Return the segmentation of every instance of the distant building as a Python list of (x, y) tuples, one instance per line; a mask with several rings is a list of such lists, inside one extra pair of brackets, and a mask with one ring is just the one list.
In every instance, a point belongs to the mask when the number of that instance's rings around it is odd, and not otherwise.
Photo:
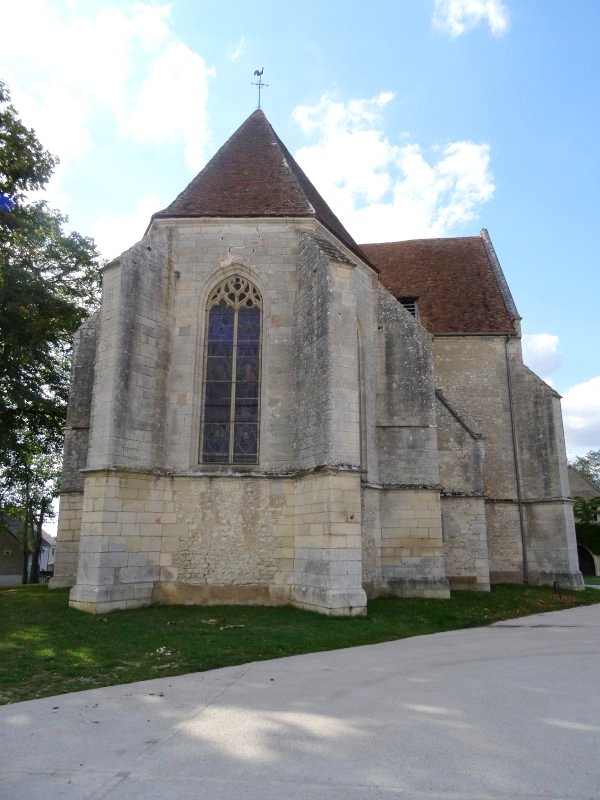
[(574, 497), (578, 496), (588, 500), (596, 498), (600, 498), (600, 490), (583, 475), (569, 464), (568, 471), (569, 483), (571, 495)]
[(451, 588), (486, 590), (496, 581), (581, 587), (558, 394), (522, 363), (519, 316), (489, 235), (358, 245), (317, 192), (259, 109), (253, 113), (171, 205), (154, 215), (144, 239), (104, 268), (102, 306), (77, 332), (67, 427), (54, 586), (71, 585), (71, 606), (93, 612), (158, 603), (287, 603), (329, 614), (363, 614), (368, 596), (448, 597)]
[(23, 547), (17, 536), (13, 531), (11, 526), (0, 520), (0, 586), (8, 586), (20, 584), (22, 579), (23, 561)]
[[(0, 521), (0, 586), (17, 585), (22, 583), (23, 560), (23, 547), (19, 532), (19, 523), (12, 520)], [(39, 569), (42, 577), (49, 577), (53, 574), (56, 543), (56, 539), (42, 529), (42, 545), (39, 558)], [(31, 556), (28, 557), (28, 568), (31, 572)]]

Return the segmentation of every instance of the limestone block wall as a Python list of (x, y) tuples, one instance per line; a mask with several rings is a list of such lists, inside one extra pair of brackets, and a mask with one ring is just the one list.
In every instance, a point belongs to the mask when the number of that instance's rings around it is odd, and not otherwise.
[(462, 419), (442, 393), (438, 391), (436, 409), (438, 445), (442, 491), (441, 505), (447, 577), (451, 588), (461, 589), (490, 590), (486, 517), (483, 490), (482, 471), (484, 448), (482, 437), (471, 429), (466, 421)]
[(523, 500), (535, 500), (543, 498), (570, 498), (570, 491), (559, 395), (526, 366), (511, 358), (511, 369), (521, 481)]
[(434, 368), (436, 385), (456, 411), (470, 426), (473, 430), (483, 435), (485, 443), (485, 459), (483, 465), (483, 489), (490, 498), (516, 499), (516, 481), (515, 477), (505, 350), (505, 338), (501, 336), (435, 336), (433, 343)]
[(516, 501), (510, 500), (486, 500), (486, 513), (490, 583), (522, 583), (524, 579), (521, 532), (520, 527), (519, 510)]
[(261, 477), (162, 476), (130, 472), (96, 471), (86, 474), (77, 583), (71, 591), (71, 606), (94, 613), (157, 603), (291, 603), (330, 614), (364, 614), (366, 598), (361, 586), (360, 511), (359, 475), (326, 473), (277, 480)]
[(294, 485), (294, 571), (292, 597), (294, 604), (300, 607), (334, 615), (361, 615), (366, 613), (366, 595), (362, 586), (360, 475), (331, 471), (296, 478)]
[(261, 478), (213, 478), (201, 476), (164, 477), (150, 474), (99, 471), (86, 475), (77, 584), (71, 591), (71, 605), (94, 613), (161, 602), (271, 602), (269, 587), (282, 579), (281, 572), (290, 573), (293, 565), (285, 550), (293, 539), (290, 529), (291, 503), (287, 518), (284, 512), (293, 491), (292, 481), (272, 481)]
[(310, 469), (324, 465), (360, 467), (361, 456), (359, 376), (359, 361), (357, 331), (355, 264), (326, 240), (306, 234), (301, 237), (298, 267), (298, 291), (295, 306), (295, 351), (296, 401), (294, 410), (296, 451), (299, 469)]
[(173, 566), (173, 578), (188, 584), (237, 584), (251, 582), (264, 585), (272, 584), (278, 565), (275, 526), (286, 500), (283, 481), (274, 482), (253, 478), (240, 479), (220, 478), (178, 478), (174, 485), (174, 509), (179, 522), (185, 522), (187, 532), (178, 538), (178, 550)]
[(391, 294), (379, 286), (376, 297), (377, 316), (370, 329), (376, 334), (370, 339), (368, 326), (364, 339), (372, 371), (365, 374), (368, 393), (375, 401), (369, 409), (374, 428), (367, 445), (377, 456), (376, 465), (370, 457), (363, 472), (362, 505), (363, 516), (362, 537), (364, 587), (370, 595), (393, 594), (400, 596), (450, 596), (445, 571), (439, 491), (439, 467), (437, 447), (434, 387), (430, 336)]
[(68, 408), (67, 413), (61, 482), (61, 494), (57, 532), (54, 575), (50, 582), (50, 588), (72, 586), (76, 580), (76, 574), (84, 483), (81, 471), (87, 464), (95, 363), (100, 315), (96, 312), (80, 326), (74, 337)]
[(295, 423), (295, 440), (298, 465), (301, 469), (310, 469), (328, 463), (332, 445), (335, 410), (334, 388), (331, 372), (335, 355), (332, 340), (334, 289), (334, 281), (328, 258), (312, 237), (305, 234), (301, 240), (298, 268), (298, 290), (295, 305), (295, 382), (296, 406), (293, 418)]
[(164, 238), (175, 267), (175, 285), (172, 299), (170, 356), (166, 376), (165, 436), (167, 444), (164, 462), (173, 471), (185, 471), (199, 464), (203, 393), (204, 347), (207, 319), (206, 306), (210, 291), (223, 279), (234, 274), (240, 274), (253, 282), (261, 293), (263, 305), (262, 316), (261, 424), (259, 444), (259, 463), (261, 471), (284, 472), (294, 468), (294, 413), (295, 391), (289, 375), (294, 375), (294, 300), (296, 292), (299, 233), (296, 226), (287, 221), (269, 220), (203, 220), (162, 221), (155, 224), (154, 236)]
[(576, 548), (576, 538), (569, 482), (559, 395), (523, 364), (513, 359), (511, 365), (518, 450), (526, 533), (529, 580), (533, 583), (551, 583), (557, 579), (560, 584), (580, 588), (584, 585), (579, 570)]
[[(359, 470), (361, 455), (360, 404), (356, 306), (357, 281), (372, 287), (372, 276), (327, 239), (316, 235), (318, 224), (304, 220), (298, 226), (290, 221), (185, 220), (155, 224), (150, 234), (106, 269), (95, 370), (93, 419), (82, 509), (77, 581), (70, 598), (73, 606), (95, 612), (156, 602), (203, 602), (230, 601), (293, 602), (330, 613), (363, 613), (365, 599), (360, 576), (360, 488), (355, 492), (353, 520), (338, 507), (349, 504), (345, 473), (335, 486), (321, 473), (310, 491), (302, 470), (334, 465)], [(217, 283), (232, 274), (244, 274), (258, 287), (262, 300), (261, 436), (258, 466), (241, 468), (199, 464), (207, 297)], [(319, 434), (310, 440), (311, 418)], [(299, 282), (305, 296), (295, 303)], [(321, 351), (327, 353), (327, 367), (320, 361)], [(299, 240), (305, 242), (299, 259)], [(289, 375), (301, 376), (296, 385)], [(346, 525), (343, 535), (335, 526)]]
[(100, 318), (98, 311), (83, 323), (74, 335), (71, 374), (65, 432), (65, 439), (61, 483), (61, 491), (66, 492), (83, 491), (83, 478), (80, 471), (86, 467), (94, 378), (94, 370)]
[(442, 532), (439, 490), (384, 489), (379, 492), (381, 532), (380, 538), (376, 543), (376, 567), (374, 585), (375, 595), (392, 594), (403, 597), (449, 597), (449, 591), (444, 558), (444, 545)]
[(527, 551), (529, 571), (529, 582), (533, 584), (551, 584), (556, 580), (562, 588), (566, 586), (578, 589), (584, 589), (583, 578), (579, 570), (579, 566), (572, 508), (570, 503), (559, 502), (525, 503), (525, 520), (527, 535)]
[(485, 455), (482, 472), (483, 490), (486, 496), (487, 533), (491, 582), (504, 581), (522, 582), (522, 550), (518, 506), (507, 369), (505, 336), (436, 336), (433, 343), (434, 367), (436, 384), (452, 407), (471, 428), (481, 434), (485, 443)]
[(381, 532), (380, 489), (375, 485), (370, 485), (363, 483), (361, 494), (361, 534), (362, 562), (362, 583), (368, 597), (375, 597), (375, 583), (381, 558)]
[(485, 504), (482, 496), (443, 495), (441, 501), (446, 569), (450, 589), (490, 591), (490, 578)]
[(173, 263), (160, 241), (147, 237), (122, 255), (105, 269), (103, 276), (103, 289), (95, 373), (88, 465), (93, 468), (115, 465), (137, 468), (153, 469), (163, 465), (165, 442), (164, 432), (166, 369), (169, 358), (171, 310), (174, 278)]
[(77, 578), (77, 569), (79, 557), (79, 546), (82, 517), (83, 499), (84, 495), (82, 490), (81, 492), (62, 492), (60, 499), (60, 506), (57, 533), (54, 572), (53, 577), (50, 581), (50, 588), (58, 588), (74, 586)]
[(431, 352), (431, 337), (398, 302), (382, 287), (379, 293), (378, 339), (377, 356), (378, 369), (377, 382), (377, 407), (376, 416), (378, 431), (379, 482), (383, 484), (432, 486), (439, 484), (439, 476), (435, 422), (435, 401)]

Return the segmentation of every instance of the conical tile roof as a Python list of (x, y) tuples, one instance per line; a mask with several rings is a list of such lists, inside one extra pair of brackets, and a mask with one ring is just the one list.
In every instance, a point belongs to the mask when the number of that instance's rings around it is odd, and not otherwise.
[(317, 219), (344, 244), (363, 258), (359, 247), (320, 195), (274, 131), (261, 109), (252, 113), (200, 172), (169, 206), (154, 215), (152, 219), (207, 217), (309, 217)]

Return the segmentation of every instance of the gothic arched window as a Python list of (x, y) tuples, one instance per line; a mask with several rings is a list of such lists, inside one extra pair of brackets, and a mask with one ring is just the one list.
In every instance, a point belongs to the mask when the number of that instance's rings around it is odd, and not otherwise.
[(208, 464), (255, 464), (258, 460), (261, 334), (261, 317), (262, 301), (258, 289), (246, 278), (234, 275), (221, 282), (210, 294), (207, 306), (207, 327), (205, 340), (204, 401), (201, 461)]

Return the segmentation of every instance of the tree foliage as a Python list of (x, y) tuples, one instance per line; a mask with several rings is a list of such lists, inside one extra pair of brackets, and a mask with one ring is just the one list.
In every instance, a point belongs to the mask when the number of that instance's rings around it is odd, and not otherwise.
[(583, 476), (594, 486), (600, 490), (600, 450), (590, 450), (583, 456), (579, 456), (569, 461), (570, 465)]
[(0, 213), (0, 420), (0, 511), (21, 514), (24, 541), (28, 547), (35, 546), (40, 512), (42, 521), (56, 487), (66, 412), (72, 336), (81, 323), (97, 306), (100, 257), (93, 240), (74, 232), (66, 233), (62, 228), (68, 219), (39, 199), (31, 199), (31, 192), (44, 189), (58, 161), (43, 148), (33, 131), (23, 125), (11, 103), (7, 87), (0, 80), (0, 193), (11, 200), (12, 209)]
[(588, 500), (580, 496), (575, 496), (573, 509), (576, 521), (584, 525), (588, 525), (597, 523), (598, 514), (600, 507), (600, 497), (592, 498)]

